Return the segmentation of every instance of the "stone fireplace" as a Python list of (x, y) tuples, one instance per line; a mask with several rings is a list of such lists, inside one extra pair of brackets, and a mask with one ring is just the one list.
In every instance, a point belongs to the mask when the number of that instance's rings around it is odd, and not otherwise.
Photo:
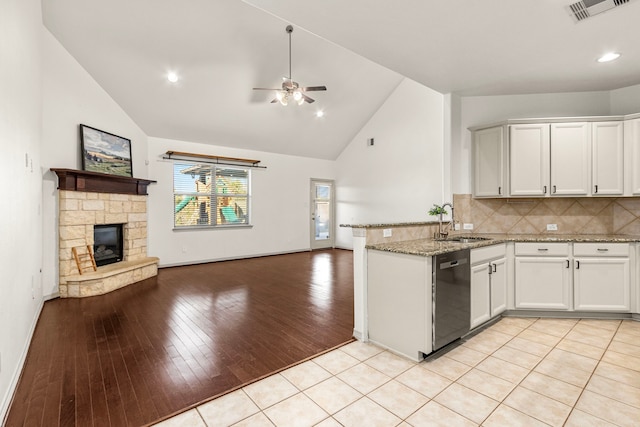
[[(150, 277), (157, 275), (158, 257), (147, 257), (147, 185), (155, 181), (63, 169), (52, 169), (59, 177), (59, 291), (60, 297), (84, 297), (104, 294)], [(88, 245), (93, 249), (96, 242), (94, 227), (108, 224), (121, 226), (122, 248), (121, 261), (97, 267), (97, 271), (79, 271), (72, 253), (72, 247), (84, 248)]]

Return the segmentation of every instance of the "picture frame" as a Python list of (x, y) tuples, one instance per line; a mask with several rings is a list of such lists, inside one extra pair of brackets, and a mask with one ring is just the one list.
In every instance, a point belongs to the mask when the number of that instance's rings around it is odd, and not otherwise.
[(82, 166), (83, 170), (93, 172), (130, 177), (133, 177), (132, 168), (131, 143), (129, 139), (82, 124), (79, 125), (80, 131)]

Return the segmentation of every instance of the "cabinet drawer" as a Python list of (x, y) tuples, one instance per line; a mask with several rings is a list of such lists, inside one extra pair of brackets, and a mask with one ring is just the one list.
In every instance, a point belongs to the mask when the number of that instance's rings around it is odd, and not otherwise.
[(569, 256), (569, 243), (563, 243), (555, 242), (557, 243), (536, 242), (534, 243), (515, 243), (515, 256)]
[(628, 243), (574, 243), (574, 256), (586, 256), (609, 257), (628, 257), (629, 255), (630, 247)]
[(471, 265), (477, 264), (491, 260), (502, 258), (506, 257), (506, 245), (503, 243), (490, 246), (474, 249), (471, 250), (470, 261), (471, 259)]

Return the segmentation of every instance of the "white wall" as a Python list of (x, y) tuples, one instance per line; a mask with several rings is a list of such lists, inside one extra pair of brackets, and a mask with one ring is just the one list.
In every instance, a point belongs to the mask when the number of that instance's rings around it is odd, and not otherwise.
[(640, 85), (637, 85), (610, 91), (611, 114), (616, 115), (623, 115), (636, 113), (640, 113)]
[(78, 125), (82, 123), (130, 139), (132, 146), (133, 173), (135, 177), (146, 178), (148, 174), (145, 162), (147, 158), (147, 136), (65, 49), (46, 28), (42, 27), (43, 51), (43, 101), (42, 105), (43, 117), (43, 184), (44, 232), (43, 247), (46, 254), (43, 273), (44, 295), (55, 295), (58, 291), (58, 234), (57, 177), (48, 168), (59, 168), (82, 169)]
[[(404, 79), (398, 87), (354, 138), (337, 159), (336, 202), (338, 224), (357, 224), (411, 222), (430, 220), (426, 213), (433, 203), (442, 203), (443, 189), (444, 96), (409, 79)], [(338, 247), (352, 248), (351, 228), (339, 228), (336, 234)], [(375, 146), (367, 146), (367, 138), (374, 138)]]
[(42, 259), (41, 170), (41, 111), (40, 106), (42, 97), (41, 32), (41, 11), (40, 0), (13, 0), (1, 2), (0, 14), (0, 145), (2, 152), (0, 159), (0, 180), (4, 184), (3, 205), (0, 211), (0, 272), (3, 276), (0, 280), (0, 393), (0, 424), (4, 418), (19, 375), (33, 329), (42, 305), (40, 268)]
[[(149, 137), (149, 178), (158, 182), (149, 186), (148, 213), (148, 255), (160, 257), (160, 266), (167, 266), (306, 250), (310, 249), (310, 178), (333, 179), (335, 166), (333, 161), (315, 159), (262, 152)], [(167, 150), (261, 160), (266, 169), (252, 169), (251, 228), (233, 229), (223, 229), (173, 230), (173, 161), (161, 159)]]
[(471, 193), (470, 169), (471, 153), (471, 134), (468, 130), (469, 127), (496, 122), (508, 119), (521, 118), (546, 117), (593, 116), (610, 114), (610, 94), (607, 90), (599, 92), (563, 93), (520, 95), (488, 96), (462, 97), (460, 111), (460, 139), (453, 139), (452, 160), (454, 173), (452, 191), (457, 194)]

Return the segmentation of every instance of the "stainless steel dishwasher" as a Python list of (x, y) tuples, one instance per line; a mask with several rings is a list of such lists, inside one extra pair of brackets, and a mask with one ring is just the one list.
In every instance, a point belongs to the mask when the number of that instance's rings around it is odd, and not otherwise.
[(433, 321), (432, 326), (433, 352), (443, 347), (468, 333), (470, 329), (470, 249), (465, 249), (435, 256), (435, 262), (434, 266), (435, 278), (433, 288)]

